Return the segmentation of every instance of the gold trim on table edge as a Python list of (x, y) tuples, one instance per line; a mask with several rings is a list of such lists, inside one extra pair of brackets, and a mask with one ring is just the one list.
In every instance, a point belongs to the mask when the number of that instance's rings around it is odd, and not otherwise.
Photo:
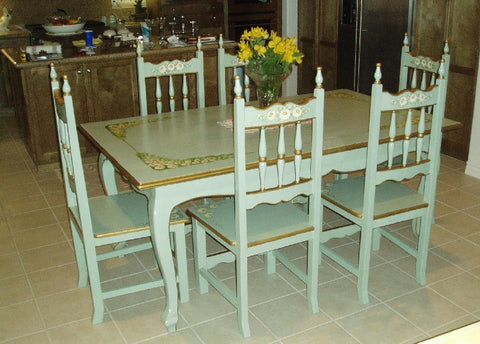
[(173, 159), (162, 157), (147, 153), (136, 153), (137, 157), (145, 163), (146, 165), (155, 170), (175, 169), (176, 168), (185, 167), (207, 163), (212, 162), (224, 160), (233, 159), (234, 155), (230, 153), (230, 154), (211, 155), (200, 157), (195, 157), (183, 159)]

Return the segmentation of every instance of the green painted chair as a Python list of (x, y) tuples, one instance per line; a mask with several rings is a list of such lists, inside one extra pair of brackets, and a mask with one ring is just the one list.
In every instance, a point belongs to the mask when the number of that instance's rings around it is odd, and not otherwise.
[[(52, 64), (50, 74), (52, 95), (54, 106), (63, 178), (67, 201), (68, 211), (79, 275), (78, 287), (90, 286), (94, 307), (92, 323), (102, 323), (104, 315), (104, 300), (114, 297), (163, 286), (163, 280), (138, 281), (134, 284), (107, 290), (102, 282), (100, 262), (109, 259), (115, 259), (136, 252), (153, 249), (151, 240), (135, 240), (150, 237), (147, 197), (134, 191), (112, 195), (88, 198), (77, 132), (71, 89), (67, 76), (63, 77), (63, 87)], [(186, 302), (189, 298), (185, 233), (185, 223), (190, 220), (180, 208), (175, 208), (171, 215), (170, 231), (174, 233), (175, 253), (178, 272), (177, 276), (181, 301)]]
[[(436, 84), (424, 90), (417, 89), (407, 90), (394, 94), (382, 91), (380, 63), (376, 65), (375, 82), (372, 86), (369, 133), (365, 176), (337, 180), (323, 184), (322, 197), (324, 205), (352, 222), (352, 225), (329, 230), (321, 233), (321, 252), (358, 277), (357, 287), (360, 301), (367, 304), (369, 300), (368, 286), (371, 250), (379, 248), (381, 236), (389, 239), (416, 259), (416, 277), (418, 284), (426, 284), (426, 269), (431, 225), (434, 217), (434, 208), (437, 180), (440, 161), (441, 131), (445, 108), (446, 84), (441, 73), (436, 80)], [(325, 245), (328, 240), (353, 234), (360, 232), (358, 263), (350, 261)], [(409, 220), (420, 221), (417, 234), (417, 242), (413, 246), (403, 238), (390, 231), (387, 226), (396, 223)], [(419, 175), (425, 178), (425, 188), (419, 191), (407, 187), (404, 182)], [(411, 148), (414, 144), (415, 157), (413, 162), (409, 162), (407, 158)], [(394, 165), (392, 159), (402, 153), (402, 163)], [(427, 155), (422, 154), (424, 144), (430, 146)], [(431, 116), (425, 110), (430, 107), (434, 107)], [(387, 161), (386, 166), (378, 165), (379, 161)], [(397, 133), (397, 128), (403, 128), (403, 132)]]
[(239, 60), (237, 56), (225, 52), (225, 50), (223, 47), (224, 42), (223, 39), (223, 34), (220, 34), (219, 39), (219, 47), (217, 50), (218, 81), (218, 89), (219, 105), (223, 105), (227, 104), (227, 87), (226, 74), (230, 73), (233, 75), (240, 75), (241, 84), (243, 80), (243, 94), (246, 102), (250, 102), (250, 83), (248, 75), (245, 72), (245, 63)]
[(401, 61), (399, 77), (399, 90), (418, 88), (425, 90), (427, 86), (434, 85), (439, 75), (439, 71), (442, 59), (443, 61), (443, 77), (447, 86), (448, 84), (448, 79), (450, 60), (448, 41), (445, 42), (442, 56), (437, 59), (433, 57), (423, 56), (417, 54), (410, 51), (410, 49), (408, 33), (405, 33), (401, 55)]
[[(244, 337), (250, 336), (248, 301), (248, 257), (265, 253), (265, 267), (268, 273), (274, 273), (277, 259), (305, 283), (308, 307), (314, 313), (319, 311), (317, 291), (318, 285), (319, 236), (322, 224), (321, 196), (319, 192), (321, 185), (321, 164), (322, 156), (324, 91), (322, 87), (321, 69), (317, 70), (315, 95), (298, 103), (276, 103), (265, 109), (245, 105), (245, 100), (241, 96), (241, 87), (239, 76), (235, 76), (235, 88), (234, 113), (235, 197), (201, 205), (187, 210), (192, 215), (196, 282), (200, 294), (207, 293), (209, 283), (237, 308), (238, 326)], [(282, 254), (278, 249), (302, 242), (308, 242), (307, 267), (299, 267)], [(235, 261), (236, 291), (230, 289), (209, 270), (218, 263)], [(206, 233), (225, 247), (226, 252), (207, 255)], [(310, 196), (308, 213), (290, 201), (298, 195)], [(311, 160), (306, 160), (302, 150), (310, 150), (309, 145), (302, 146), (307, 138), (311, 138)]]
[[(144, 116), (150, 113), (161, 113), (164, 109), (165, 101), (162, 99), (163, 95), (161, 85), (161, 80), (163, 77), (168, 78), (168, 99), (169, 111), (173, 111), (178, 110), (175, 100), (177, 94), (174, 83), (175, 77), (181, 77), (183, 109), (189, 109), (189, 98), (192, 92), (189, 88), (188, 76), (193, 75), (196, 77), (196, 90), (197, 108), (205, 108), (204, 62), (203, 51), (201, 51), (201, 43), (199, 39), (197, 45), (196, 57), (186, 61), (175, 60), (171, 61), (163, 61), (157, 64), (144, 61), (143, 53), (143, 45), (140, 41), (137, 45), (137, 65), (138, 83), (140, 106), (140, 114)], [(148, 79), (154, 79), (155, 85), (154, 99), (155, 111), (150, 111), (148, 108), (147, 87)]]

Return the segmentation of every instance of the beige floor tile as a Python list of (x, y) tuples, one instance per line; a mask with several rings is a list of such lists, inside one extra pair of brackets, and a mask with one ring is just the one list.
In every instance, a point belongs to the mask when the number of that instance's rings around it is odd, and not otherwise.
[(452, 213), (456, 211), (456, 209), (448, 205), (437, 200), (435, 204), (435, 218), (436, 218)]
[(479, 183), (478, 182), (478, 179), (467, 175), (461, 171), (450, 171), (448, 172), (439, 174), (439, 175), (438, 179), (444, 183), (445, 183), (452, 186), (460, 188)]
[(37, 298), (37, 303), (41, 314), (47, 328), (69, 323), (78, 320), (91, 319), (93, 308), (91, 296), (89, 288), (79, 288), (66, 292), (54, 294), (45, 297)]
[(16, 254), (10, 254), (6, 255), (0, 255), (0, 275), (2, 278), (6, 278), (20, 275), (24, 273), (24, 272), (19, 256)]
[(320, 310), (327, 314), (333, 319), (338, 319), (373, 306), (378, 303), (378, 299), (371, 295), (370, 298), (370, 303), (365, 305), (360, 302), (358, 298), (356, 283), (345, 277), (335, 280), (319, 286), (319, 304)]
[(475, 245), (468, 241), (463, 239), (460, 239), (432, 249), (432, 252), (434, 252), (443, 258), (456, 265), (464, 269), (471, 269), (476, 267), (480, 265), (480, 246)]
[(480, 219), (472, 217), (464, 212), (456, 212), (441, 217), (437, 222), (440, 225), (455, 234), (461, 237), (467, 236), (471, 234), (480, 232)]
[(195, 326), (193, 329), (199, 336), (203, 342), (211, 344), (238, 343), (258, 344), (271, 343), (276, 339), (256, 318), (254, 318), (250, 313), (249, 322), (251, 333), (251, 337), (245, 339), (238, 328), (236, 314), (232, 314)]
[(384, 343), (387, 338), (389, 343), (400, 343), (414, 337), (421, 335), (422, 331), (414, 326), (408, 321), (399, 315), (393, 312), (384, 305), (378, 305), (339, 320), (338, 323), (349, 333), (363, 343)]
[(309, 310), (306, 297), (301, 294), (295, 293), (257, 306), (251, 307), (250, 312), (264, 323), (274, 334), (278, 338), (286, 337), (300, 332), (306, 329), (312, 328), (322, 323), (326, 323), (331, 320), (325, 313), (321, 312), (313, 315)]
[(379, 299), (383, 301), (391, 299), (403, 294), (413, 291), (421, 287), (412, 276), (405, 273), (392, 264), (386, 264), (370, 269), (369, 288), (370, 293)]
[[(55, 267), (30, 273), (28, 275), (35, 297), (42, 297), (58, 293), (77, 289), (78, 283), (78, 270), (76, 264), (68, 264), (61, 266)], [(87, 287), (82, 289), (89, 289)]]
[[(468, 316), (458, 318), (451, 322), (428, 332), (429, 336), (430, 337), (437, 336), (444, 333), (449, 332), (455, 329), (457, 329), (466, 325), (469, 324), (479, 321), (479, 318), (475, 318), (475, 317), (471, 315), (466, 315)], [(460, 344), (464, 344), (462, 343), (457, 343)], [(467, 344), (471, 344), (469, 343), (464, 343)]]
[(16, 248), (14, 238), (7, 233), (8, 234), (3, 234), (3, 231), (0, 230), (0, 251), (2, 255), (16, 254)]
[(193, 325), (232, 313), (237, 311), (223, 296), (221, 296), (214, 288), (210, 287), (208, 293), (200, 295), (196, 289), (190, 291), (190, 301), (186, 303), (179, 303), (179, 312), (189, 325)]
[(6, 174), (2, 176), (2, 182), (0, 186), (0, 189), (4, 189), (19, 185), (35, 183), (35, 179), (32, 173), (28, 171), (22, 170), (20, 171), (15, 172), (17, 173), (12, 173)]
[(43, 195), (32, 195), (29, 196), (12, 200), (6, 200), (0, 201), (0, 205), (4, 211), (7, 216), (12, 216), (32, 211), (37, 210), (48, 208), (48, 205)]
[(8, 306), (13, 304), (18, 303), (24, 302), (32, 299), (33, 297), (29, 284), (26, 277), (24, 275), (20, 275), (15, 277), (0, 279), (0, 307)]
[(184, 329), (173, 333), (167, 334), (150, 339), (142, 342), (142, 343), (147, 344), (201, 344), (201, 342), (192, 329)]
[(20, 213), (16, 215), (8, 217), (8, 222), (10, 226), (12, 233), (29, 229), (51, 225), (57, 223), (57, 221), (51, 209), (45, 208), (46, 209), (35, 210), (30, 212)]
[[(131, 343), (167, 333), (167, 329), (161, 320), (161, 315), (165, 306), (165, 299), (160, 299), (158, 300), (151, 301), (131, 307), (122, 309), (117, 311), (111, 312), (112, 317), (121, 333), (128, 343)], [(185, 328), (185, 323), (179, 318), (178, 329)]]
[(27, 183), (14, 185), (0, 189), (0, 200), (9, 201), (18, 199), (23, 198), (27, 195), (33, 196), (34, 195), (41, 195), (41, 190), (36, 182)]
[(49, 207), (62, 206), (66, 206), (66, 202), (65, 193), (62, 189), (61, 191), (57, 191), (48, 193), (45, 194), (45, 197), (49, 206)]
[[(248, 294), (249, 305), (253, 306), (257, 304), (288, 295), (294, 292), (296, 290), (277, 274), (267, 274), (263, 269), (248, 273)], [(233, 291), (236, 289), (235, 284), (235, 278), (225, 280), (225, 284)]]
[(46, 330), (30, 335), (28, 335), (16, 338), (5, 343), (12, 344), (33, 344), (31, 343), (40, 344), (51, 344), (51, 343)]
[(463, 209), (463, 212), (468, 214), (473, 217), (477, 219), (480, 219), (480, 204), (469, 208)]
[(111, 344), (120, 343), (124, 343), (124, 341), (118, 330), (112, 321), (105, 316), (104, 323), (93, 325), (89, 319), (74, 322), (57, 327), (49, 329), (48, 333), (51, 339), (51, 343), (56, 344), (72, 344), (95, 343), (107, 343)]
[(121, 277), (136, 274), (144, 270), (142, 266), (136, 256), (132, 254), (127, 255), (122, 257), (117, 257), (106, 260), (99, 262), (99, 269), (102, 282)]
[[(428, 256), (427, 271), (427, 283), (429, 284), (452, 276), (461, 273), (463, 270), (456, 266), (452, 264), (438, 255), (434, 253), (430, 252)], [(406, 258), (393, 262), (393, 264), (408, 274), (414, 279), (416, 274), (415, 270), (415, 266), (416, 262), (414, 258), (408, 255)]]
[(322, 343), (333, 343), (352, 344), (356, 344), (359, 342), (355, 339), (339, 326), (335, 323), (332, 322), (325, 324), (306, 331), (292, 336), (285, 339), (282, 339), (282, 343), (287, 344), (318, 344), (320, 338)]
[(459, 189), (455, 189), (445, 192), (437, 193), (437, 200), (438, 200), (454, 208), (459, 210), (467, 208), (478, 205), (480, 202), (480, 197), (477, 196)]
[(33, 300), (22, 303), (0, 308), (0, 342), (9, 339), (34, 333), (44, 329), (40, 315)]
[(68, 214), (66, 206), (58, 206), (56, 207), (52, 207), (51, 209), (55, 216), (58, 222), (62, 223), (63, 222), (67, 222), (68, 220)]
[(468, 314), (467, 312), (441, 296), (437, 293), (428, 288), (423, 288), (406, 295), (399, 297), (387, 303), (391, 307), (407, 319), (422, 329), (423, 331), (428, 332), (434, 329), (449, 323)]
[(57, 266), (74, 263), (75, 261), (75, 256), (72, 248), (69, 243), (65, 242), (60, 242), (62, 243), (45, 246), (31, 250), (23, 251), (20, 253), (25, 270), (27, 273), (52, 267)]
[(458, 275), (457, 275), (450, 278), (430, 285), (431, 288), (461, 307), (470, 312), (476, 312), (480, 311), (480, 305), (478, 300), (480, 300), (480, 279), (473, 276), (467, 273), (463, 273)]
[(55, 244), (67, 241), (61, 228), (58, 224), (54, 224), (19, 232), (14, 235), (16, 244), (20, 252), (21, 251), (28, 250), (36, 248), (43, 246)]

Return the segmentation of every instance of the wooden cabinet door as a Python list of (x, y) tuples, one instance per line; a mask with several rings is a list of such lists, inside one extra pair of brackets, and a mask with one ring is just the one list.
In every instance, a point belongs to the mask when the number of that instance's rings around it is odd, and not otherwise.
[(88, 116), (88, 121), (98, 121), (116, 118), (121, 118), (134, 116), (139, 114), (138, 89), (135, 63), (135, 59), (119, 59), (93, 63), (86, 63), (82, 66), (85, 79), (85, 93), (87, 98)]

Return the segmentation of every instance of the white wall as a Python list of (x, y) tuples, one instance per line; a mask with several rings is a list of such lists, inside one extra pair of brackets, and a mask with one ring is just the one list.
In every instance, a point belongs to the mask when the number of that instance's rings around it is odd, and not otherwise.
[[(282, 36), (287, 37), (298, 37), (297, 12), (298, 14), (298, 0), (282, 0)], [(283, 84), (282, 91), (282, 96), (289, 96), (297, 94), (297, 81), (298, 79), (297, 66), (293, 65), (293, 70), (291, 74), (286, 80)]]
[(479, 60), (479, 67), (477, 77), (474, 110), (472, 122), (472, 127), (468, 160), (467, 163), (465, 173), (472, 176), (480, 179), (480, 58)]

